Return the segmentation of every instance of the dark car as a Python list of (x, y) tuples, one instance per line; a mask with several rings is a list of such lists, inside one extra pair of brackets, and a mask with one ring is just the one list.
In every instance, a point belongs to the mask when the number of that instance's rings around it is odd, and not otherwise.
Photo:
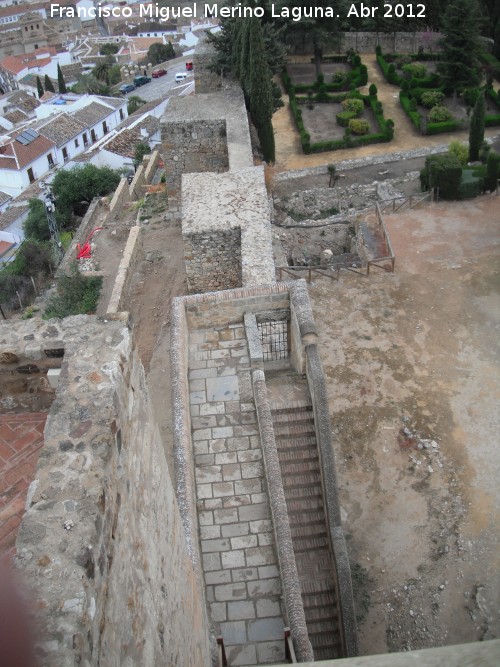
[(136, 76), (134, 79), (134, 83), (135, 87), (139, 87), (148, 83), (151, 81), (151, 78), (146, 76)]
[(152, 73), (152, 77), (154, 78), (158, 78), (163, 76), (167, 74), (167, 70), (163, 69), (158, 69), (160, 70), (154, 70)]
[(119, 89), (122, 94), (125, 94), (133, 91), (136, 87), (134, 84), (130, 83), (129, 84), (125, 84), (121, 85)]

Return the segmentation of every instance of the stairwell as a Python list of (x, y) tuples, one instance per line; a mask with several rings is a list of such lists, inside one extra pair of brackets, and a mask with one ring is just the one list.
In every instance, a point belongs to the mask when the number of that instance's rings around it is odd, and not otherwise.
[(308, 632), (316, 660), (325, 660), (343, 656), (334, 570), (329, 546), (321, 480), (320, 463), (316, 441), (313, 410), (309, 399), (271, 405), (275, 437), (281, 469), (295, 556), (299, 577)]

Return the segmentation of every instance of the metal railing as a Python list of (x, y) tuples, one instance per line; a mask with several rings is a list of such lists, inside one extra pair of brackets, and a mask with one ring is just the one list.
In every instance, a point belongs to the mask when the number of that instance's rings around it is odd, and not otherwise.
[[(378, 202), (375, 203), (375, 211), (377, 216), (377, 220), (382, 232), (389, 254), (384, 257), (375, 258), (367, 261), (367, 275), (369, 275), (371, 266), (382, 269), (386, 271), (394, 272), (395, 264), (395, 257), (390, 239), (387, 232), (380, 207)], [(389, 261), (391, 265), (390, 269), (380, 265), (382, 262), (386, 262)]]
[(414, 208), (425, 201), (432, 200), (434, 199), (431, 191), (416, 195), (402, 196), (384, 200), (380, 200), (377, 204), (379, 205), (381, 211), (385, 211), (390, 208), (394, 212), (402, 208), (408, 204), (410, 208)]

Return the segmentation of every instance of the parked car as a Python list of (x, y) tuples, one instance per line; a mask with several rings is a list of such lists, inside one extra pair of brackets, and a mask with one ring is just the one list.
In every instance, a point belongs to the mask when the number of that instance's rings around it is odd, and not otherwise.
[(158, 69), (160, 70), (154, 70), (152, 73), (152, 77), (154, 78), (158, 78), (163, 76), (167, 74), (167, 70), (163, 69)]
[(134, 83), (135, 87), (139, 87), (148, 83), (151, 81), (151, 78), (146, 76), (136, 76), (134, 79)]
[(136, 87), (134, 84), (130, 83), (129, 84), (125, 84), (121, 85), (119, 89), (122, 94), (125, 94), (133, 91)]
[(187, 71), (192, 71), (193, 69), (193, 62), (191, 61), (187, 61), (185, 65)]
[(187, 78), (187, 73), (177, 73), (175, 76), (175, 80), (177, 83), (182, 81)]

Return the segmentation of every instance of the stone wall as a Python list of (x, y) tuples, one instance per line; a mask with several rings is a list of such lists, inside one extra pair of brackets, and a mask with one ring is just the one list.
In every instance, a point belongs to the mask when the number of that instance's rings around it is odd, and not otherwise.
[(239, 228), (191, 234), (184, 234), (184, 256), (189, 289), (193, 293), (235, 288), (241, 286), (241, 233)]
[(425, 32), (403, 32), (387, 33), (365, 32), (347, 32), (342, 35), (341, 51), (343, 52), (352, 49), (361, 53), (374, 52), (378, 43), (381, 47), (383, 52), (388, 53), (417, 53), (421, 46), (425, 52), (434, 52), (438, 50), (437, 43), (442, 34), (438, 33), (423, 31)]
[(17, 537), (17, 562), (35, 593), (37, 613), (44, 637), (39, 644), (40, 663), (57, 667), (79, 665), (206, 665), (210, 664), (209, 635), (203, 595), (189, 557), (177, 503), (161, 441), (153, 417), (143, 369), (137, 355), (127, 321), (98, 322), (94, 317), (79, 316), (59, 321), (32, 320), (0, 325), (0, 351), (41, 353), (46, 347), (63, 346), (65, 351), (58, 391), (48, 418), (36, 476), (28, 492), (27, 509)]
[(196, 46), (193, 59), (195, 84), (195, 91), (197, 95), (208, 93), (212, 93), (222, 87), (223, 81), (220, 75), (216, 74), (208, 69), (208, 65), (215, 54), (215, 49), (206, 42), (206, 37), (202, 36)]
[(107, 308), (107, 314), (116, 313), (127, 308), (123, 300), (128, 291), (128, 288), (135, 269), (140, 261), (144, 258), (144, 254), (142, 234), (143, 230), (140, 226), (134, 226), (130, 231), (128, 240), (123, 253), (115, 280), (113, 290)]
[(111, 200), (110, 205), (110, 219), (118, 219), (120, 215), (122, 207), (126, 205), (131, 199), (130, 194), (130, 190), (128, 182), (128, 179), (124, 177), (121, 179), (119, 184)]
[(226, 134), (226, 123), (224, 119), (206, 120), (167, 121), (162, 124), (162, 140), (161, 151), (165, 155), (166, 179), (169, 194), (177, 194), (180, 188), (182, 174), (190, 173), (211, 172), (221, 173), (227, 171), (229, 167)]
[(69, 272), (71, 264), (76, 260), (77, 244), (83, 245), (91, 231), (98, 226), (102, 226), (103, 216), (107, 214), (107, 209), (106, 200), (99, 198), (94, 198), (89, 207), (82, 221), (74, 235), (70, 245), (63, 258), (57, 270), (55, 277), (59, 278)]

